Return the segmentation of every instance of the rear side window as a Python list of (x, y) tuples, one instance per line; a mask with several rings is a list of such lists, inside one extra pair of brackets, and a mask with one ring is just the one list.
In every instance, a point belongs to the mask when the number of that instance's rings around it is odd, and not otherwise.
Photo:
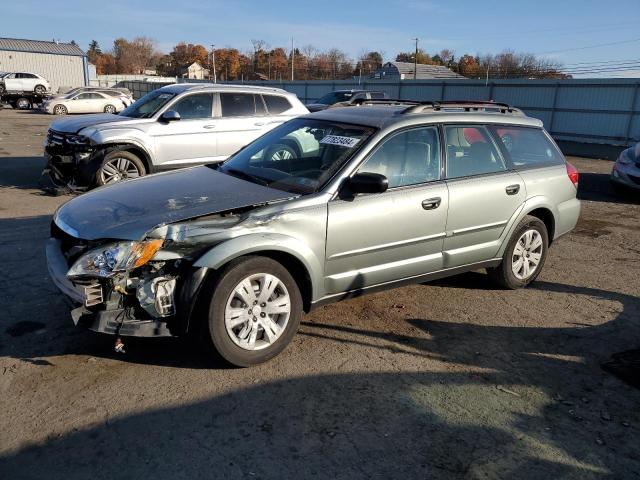
[(255, 99), (253, 94), (245, 93), (220, 93), (221, 111), (223, 117), (254, 116), (256, 113)]
[(381, 100), (385, 99), (385, 95), (384, 92), (371, 92), (370, 97), (371, 95), (371, 99), (376, 100)]
[(270, 114), (279, 114), (283, 112), (292, 108), (292, 106), (288, 99), (282, 96), (274, 95), (263, 95), (263, 98), (266, 103), (268, 110)]
[(499, 172), (506, 170), (506, 166), (488, 130), (482, 126), (445, 126), (447, 161), (447, 178), (455, 178)]
[(501, 143), (508, 155), (510, 160), (514, 167), (525, 167), (541, 165), (558, 164), (562, 164), (564, 161), (561, 155), (553, 144), (547, 137), (542, 130), (537, 128), (502, 126), (494, 126), (491, 129), (498, 142)]

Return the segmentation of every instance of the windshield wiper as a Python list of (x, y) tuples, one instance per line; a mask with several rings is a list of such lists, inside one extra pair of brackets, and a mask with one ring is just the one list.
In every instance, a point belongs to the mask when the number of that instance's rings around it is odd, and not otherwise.
[(241, 170), (233, 168), (225, 168), (222, 173), (227, 173), (237, 177), (242, 178), (248, 181), (260, 184), (264, 186), (268, 186), (268, 182), (261, 178), (247, 173)]

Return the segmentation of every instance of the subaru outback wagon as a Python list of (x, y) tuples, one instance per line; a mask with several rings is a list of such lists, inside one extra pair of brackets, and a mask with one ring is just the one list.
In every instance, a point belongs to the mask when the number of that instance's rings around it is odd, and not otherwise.
[[(152, 176), (94, 190), (63, 205), (54, 216), (47, 251), (49, 273), (58, 287), (78, 305), (72, 312), (73, 321), (95, 331), (124, 336), (181, 336), (191, 332), (202, 332), (224, 359), (240, 367), (264, 362), (281, 352), (294, 336), (303, 314), (318, 306), (365, 293), (483, 268), (505, 288), (525, 287), (539, 275), (552, 242), (575, 227), (581, 207), (576, 195), (578, 172), (565, 159), (540, 122), (504, 104), (448, 103), (410, 104), (389, 102), (332, 109), (300, 117), (272, 130), (218, 166), (204, 166)], [(268, 153), (294, 142), (293, 154), (283, 159)]]

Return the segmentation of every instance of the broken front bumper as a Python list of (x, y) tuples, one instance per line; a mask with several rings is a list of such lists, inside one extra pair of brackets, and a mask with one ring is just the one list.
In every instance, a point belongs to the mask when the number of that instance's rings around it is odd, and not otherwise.
[(54, 146), (46, 146), (44, 155), (46, 163), (41, 175), (40, 187), (44, 190), (60, 192), (62, 190), (70, 191), (81, 190), (86, 190), (95, 184), (96, 174), (104, 158), (104, 150), (95, 150), (91, 149), (77, 150), (63, 150)]
[[(74, 307), (71, 313), (74, 324), (78, 326), (82, 325), (96, 332), (126, 336), (154, 337), (177, 336), (185, 334), (189, 329), (197, 298), (206, 276), (207, 269), (187, 266), (177, 274), (170, 277), (158, 275), (149, 275), (132, 280), (138, 283), (125, 291), (105, 280), (92, 279), (79, 283), (73, 282), (66, 276), (70, 266), (63, 252), (62, 241), (54, 237), (49, 240), (46, 246), (47, 265), (49, 274), (55, 286), (70, 300)], [(167, 285), (173, 285), (175, 292), (166, 290)], [(165, 285), (164, 291), (160, 285), (163, 281)]]

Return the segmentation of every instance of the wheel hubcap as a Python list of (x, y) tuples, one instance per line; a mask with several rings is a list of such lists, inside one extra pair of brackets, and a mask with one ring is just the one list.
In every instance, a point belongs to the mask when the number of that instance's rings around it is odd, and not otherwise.
[(291, 313), (291, 306), (289, 294), (283, 282), (275, 276), (264, 273), (258, 273), (247, 277), (236, 286), (230, 295), (226, 304), (224, 321), (227, 332), (232, 341), (238, 346), (246, 350), (259, 350), (267, 347), (275, 343), (285, 330)]
[(512, 257), (512, 269), (514, 276), (520, 280), (525, 280), (532, 276), (539, 266), (542, 256), (544, 246), (541, 234), (537, 230), (531, 229), (524, 232), (518, 240), (515, 245)]
[(289, 160), (293, 158), (293, 156), (289, 150), (283, 149), (284, 150), (279, 150), (274, 152), (272, 155), (272, 160), (274, 161), (285, 160)]
[(125, 158), (115, 158), (104, 164), (100, 171), (101, 179), (103, 184), (115, 183), (124, 180), (132, 178), (136, 178), (140, 176), (140, 172), (134, 163)]

